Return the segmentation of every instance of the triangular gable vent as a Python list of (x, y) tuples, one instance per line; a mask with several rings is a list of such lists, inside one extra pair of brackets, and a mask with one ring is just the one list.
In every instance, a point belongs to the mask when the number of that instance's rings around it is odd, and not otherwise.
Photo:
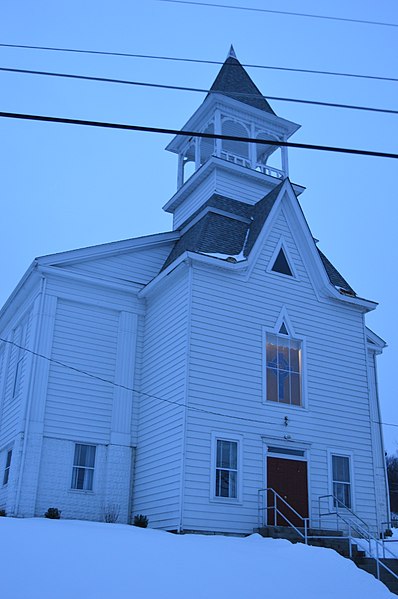
[(293, 274), (288, 262), (288, 261), (283, 250), (283, 248), (280, 248), (279, 252), (275, 261), (271, 269), (274, 272), (276, 272), (284, 274), (289, 276), (293, 276)]
[(279, 333), (285, 335), (289, 335), (289, 334), (288, 330), (284, 321), (283, 321), (279, 330)]

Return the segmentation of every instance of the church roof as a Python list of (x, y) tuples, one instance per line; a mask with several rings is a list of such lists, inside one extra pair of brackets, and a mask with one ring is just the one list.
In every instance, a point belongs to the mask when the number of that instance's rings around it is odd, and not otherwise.
[[(270, 213), (284, 182), (283, 181), (253, 206), (238, 201), (215, 193), (205, 204), (180, 227), (182, 231), (180, 239), (176, 241), (172, 250), (162, 268), (164, 270), (186, 251), (227, 259), (231, 257), (242, 260), (248, 257)], [(350, 295), (356, 295), (353, 289), (321, 251), (317, 249), (331, 284)], [(199, 219), (184, 232), (185, 227), (197, 218)]]
[(230, 97), (236, 100), (275, 115), (275, 113), (263, 96), (260, 91), (237, 59), (231, 45), (230, 53), (220, 70), (210, 90), (211, 93), (217, 92)]

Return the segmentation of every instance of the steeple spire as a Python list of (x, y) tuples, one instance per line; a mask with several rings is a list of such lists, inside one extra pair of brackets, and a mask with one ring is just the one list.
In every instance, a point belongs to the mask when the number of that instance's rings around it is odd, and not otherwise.
[(213, 94), (216, 92), (230, 97), (238, 101), (274, 115), (275, 114), (271, 107), (265, 99), (260, 91), (238, 60), (235, 53), (233, 46), (231, 45), (228, 55), (215, 80), (210, 90)]
[(230, 57), (237, 59), (237, 58), (233, 45), (231, 44), (229, 52), (227, 56), (227, 60)]

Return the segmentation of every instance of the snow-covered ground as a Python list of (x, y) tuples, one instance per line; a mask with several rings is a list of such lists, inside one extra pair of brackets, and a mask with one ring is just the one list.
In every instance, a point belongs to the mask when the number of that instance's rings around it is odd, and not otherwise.
[(393, 533), (392, 537), (387, 537), (384, 543), (384, 552), (383, 549), (383, 542), (379, 541), (377, 544), (372, 540), (369, 547), (369, 542), (359, 538), (354, 540), (360, 549), (364, 550), (368, 556), (376, 557), (374, 556), (389, 558), (398, 558), (398, 529), (393, 529)]
[(345, 599), (384, 599), (395, 597), (381, 583), (332, 550), (310, 547), (281, 540), (264, 539), (257, 535), (241, 538), (195, 535), (175, 535), (160, 531), (123, 525), (61, 520), (0, 518), (0, 595), (2, 599), (250, 599)]

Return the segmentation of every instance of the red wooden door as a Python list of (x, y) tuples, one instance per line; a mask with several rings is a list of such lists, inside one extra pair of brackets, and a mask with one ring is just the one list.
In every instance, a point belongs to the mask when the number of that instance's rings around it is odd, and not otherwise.
[[(271, 457), (267, 457), (267, 487), (273, 489), (293, 508), (304, 518), (308, 516), (308, 492), (307, 463), (304, 461)], [(300, 518), (287, 506), (280, 499), (276, 498), (276, 504), (278, 509), (283, 515), (277, 514), (276, 524), (280, 526), (287, 526), (290, 524), (286, 521), (285, 517), (295, 526), (304, 526), (303, 520)], [(267, 503), (268, 508), (274, 507), (275, 496), (270, 492), (268, 492)], [(274, 509), (268, 509), (268, 525), (274, 525)]]

